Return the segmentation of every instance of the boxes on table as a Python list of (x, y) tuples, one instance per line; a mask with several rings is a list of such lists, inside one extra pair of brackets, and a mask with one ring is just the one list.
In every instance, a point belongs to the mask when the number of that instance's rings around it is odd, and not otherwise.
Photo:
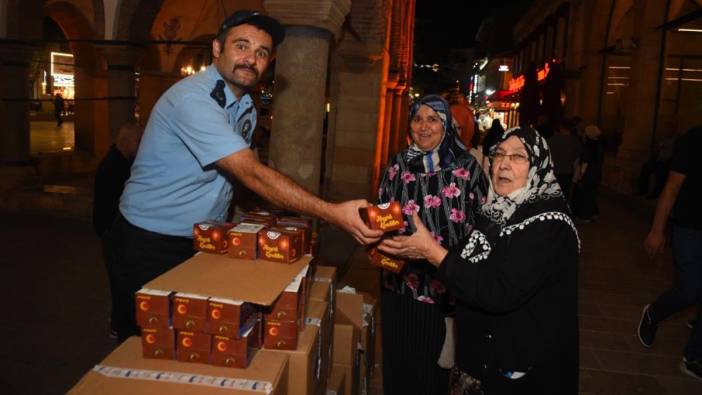
[(262, 336), (261, 331), (262, 321), (259, 316), (254, 316), (242, 330), (237, 337), (231, 337), (214, 335), (212, 339), (212, 354), (211, 361), (212, 365), (241, 368), (246, 368), (255, 354), (257, 350), (261, 348), (261, 340)]
[(205, 332), (205, 324), (207, 319), (208, 297), (201, 295), (179, 292), (174, 294), (173, 299), (173, 327), (178, 330), (194, 331), (201, 332)]
[(157, 290), (142, 288), (135, 294), (136, 306), (136, 323), (142, 328), (168, 328), (171, 324), (171, 297), (172, 293), (168, 291)]
[[(240, 367), (251, 359), (251, 348), (261, 347), (261, 308), (253, 303), (247, 303), (231, 297), (242, 297), (262, 305), (271, 305), (284, 288), (283, 283), (299, 277), (302, 271), (308, 267), (310, 257), (294, 264), (282, 266), (273, 262), (239, 260), (235, 262), (225, 256), (210, 254), (199, 254), (145, 285), (147, 291), (154, 288), (179, 290), (171, 296), (171, 320), (176, 331), (174, 336), (178, 337), (172, 352), (162, 345), (158, 354), (153, 348), (145, 350), (145, 355), (161, 358), (176, 356), (181, 361), (214, 363), (215, 341), (212, 335), (235, 340), (236, 345), (229, 343), (234, 349), (234, 353), (226, 354), (220, 361), (223, 366), (231, 365)], [(145, 292), (146, 296), (153, 297), (154, 292)], [(209, 297), (205, 295), (222, 295), (225, 297)], [(167, 291), (160, 296), (171, 295)], [(254, 329), (249, 323), (256, 322)]]
[(303, 329), (304, 325), (305, 303), (306, 296), (305, 292), (305, 280), (309, 265), (306, 265), (298, 274), (295, 278), (281, 294), (272, 306), (269, 311), (264, 314), (265, 329), (264, 332), (264, 348), (279, 349), (293, 350), (297, 348), (297, 332)]
[(303, 254), (312, 254), (312, 222), (309, 218), (295, 217), (288, 216), (286, 217), (282, 217), (277, 219), (277, 226), (285, 228), (288, 227), (292, 227), (298, 229), (302, 232), (301, 236), (302, 238), (303, 250)]
[(297, 346), (294, 350), (269, 350), (272, 352), (278, 352), (283, 353), (289, 356), (288, 394), (293, 395), (314, 395), (318, 387), (317, 369), (319, 350), (319, 327), (312, 325), (304, 328), (299, 334)]
[(258, 309), (255, 305), (246, 302), (223, 298), (211, 297), (208, 299), (207, 306), (205, 332), (215, 335), (234, 337), (238, 336), (243, 326), (246, 325), (250, 318), (256, 314)]
[(283, 263), (292, 263), (298, 260), (303, 254), (299, 245), (301, 240), (298, 232), (290, 232), (279, 229), (275, 230), (269, 229), (259, 233), (258, 238), (259, 238), (260, 258), (269, 261)]
[(243, 214), (241, 217), (241, 222), (252, 222), (265, 224), (267, 227), (274, 226), (276, 223), (277, 219), (276, 215), (270, 212), (266, 211), (254, 211)]
[(257, 259), (258, 255), (258, 234), (266, 228), (266, 225), (253, 223), (241, 223), (227, 231), (227, 237), (229, 244), (228, 251), (228, 255), (233, 258), (244, 259)]
[(133, 337), (128, 339), (96, 366), (85, 374), (81, 379), (68, 393), (74, 395), (94, 394), (109, 395), (142, 395), (176, 393), (219, 395), (249, 395), (255, 391), (267, 393), (271, 395), (287, 395), (288, 357), (283, 354), (268, 352), (264, 350), (257, 352), (248, 369), (237, 369), (201, 364), (187, 364), (172, 360), (146, 359), (141, 356), (140, 338)]
[(206, 221), (193, 224), (193, 245), (196, 250), (209, 253), (224, 254), (227, 252), (228, 242), (226, 236), (227, 231), (234, 226), (234, 223), (213, 221)]
[(175, 359), (175, 331), (171, 328), (142, 328), (141, 332), (142, 350), (143, 358), (168, 359)]
[(212, 335), (200, 332), (178, 331), (176, 341), (176, 360), (183, 362), (206, 363), (210, 361), (211, 346), (212, 340)]

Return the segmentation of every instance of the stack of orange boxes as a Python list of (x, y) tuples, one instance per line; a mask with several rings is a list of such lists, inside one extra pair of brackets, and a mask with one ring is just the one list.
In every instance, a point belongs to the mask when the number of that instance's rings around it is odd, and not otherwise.
[(261, 313), (256, 305), (240, 301), (185, 293), (176, 293), (160, 290), (142, 289), (136, 293), (136, 312), (137, 322), (142, 329), (142, 344), (143, 356), (147, 358), (174, 359), (184, 362), (208, 363), (214, 365), (243, 368), (247, 367), (256, 349), (261, 348)]

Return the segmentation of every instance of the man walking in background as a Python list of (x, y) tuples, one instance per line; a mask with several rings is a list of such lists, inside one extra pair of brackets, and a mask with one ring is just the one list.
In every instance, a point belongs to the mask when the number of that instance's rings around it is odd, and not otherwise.
[(698, 317), (694, 322), (687, 344), (684, 350), (681, 371), (702, 381), (702, 324), (699, 319), (700, 311), (702, 307), (702, 207), (699, 203), (702, 190), (702, 165), (697, 154), (702, 146), (702, 126), (697, 126), (689, 131), (679, 139), (670, 163), (670, 171), (656, 208), (653, 224), (643, 246), (649, 254), (654, 255), (662, 252), (665, 244), (665, 229), (669, 216), (672, 221), (672, 248), (675, 277), (674, 287), (660, 295), (656, 301), (644, 307), (638, 329), (638, 337), (643, 346), (650, 347), (654, 344), (658, 324), (674, 314), (691, 306), (698, 306)]

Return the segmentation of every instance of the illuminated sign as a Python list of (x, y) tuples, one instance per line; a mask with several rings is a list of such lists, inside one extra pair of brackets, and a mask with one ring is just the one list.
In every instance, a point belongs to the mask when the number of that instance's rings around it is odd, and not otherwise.
[(509, 70), (509, 66), (507, 65), (500, 65), (498, 69), (498, 71), (503, 72), (508, 72)]
[(54, 86), (74, 87), (74, 56), (69, 53), (51, 52), (51, 75), (54, 79)]
[[(514, 92), (518, 91), (522, 89), (524, 85), (524, 74), (516, 78), (512, 78), (509, 82), (509, 90)], [(537, 69), (537, 81), (541, 81), (545, 80), (549, 73), (550, 67), (548, 63), (546, 63), (543, 68)]]

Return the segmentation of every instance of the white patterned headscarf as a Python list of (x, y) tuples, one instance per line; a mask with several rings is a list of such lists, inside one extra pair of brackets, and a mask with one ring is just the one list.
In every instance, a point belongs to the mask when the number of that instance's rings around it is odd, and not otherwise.
[(557, 181), (553, 169), (553, 164), (548, 146), (545, 139), (535, 130), (529, 127), (516, 127), (506, 130), (499, 140), (492, 148), (490, 153), (492, 156), (500, 144), (512, 136), (518, 137), (525, 147), (528, 154), (530, 166), (526, 185), (506, 196), (500, 196), (494, 190), (491, 177), (489, 177), (490, 185), (486, 202), (482, 207), (482, 214), (503, 227), (519, 206), (525, 203), (530, 203), (543, 199), (564, 198), (563, 194)]

